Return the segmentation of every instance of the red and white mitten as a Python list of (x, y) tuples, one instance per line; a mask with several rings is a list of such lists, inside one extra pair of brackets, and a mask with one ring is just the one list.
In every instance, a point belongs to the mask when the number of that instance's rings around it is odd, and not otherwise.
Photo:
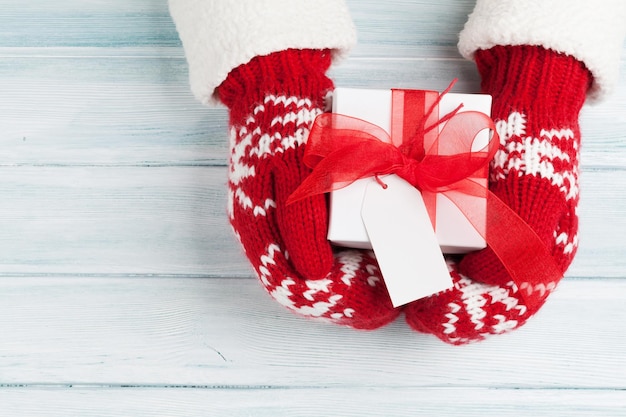
[[(620, 54), (626, 28), (626, 3), (621, 0), (600, 1), (592, 4), (585, 0), (562, 0), (523, 2), (516, 0), (479, 0), (460, 37), (459, 48), (462, 55), (475, 61), (481, 76), (483, 92), (493, 95), (492, 113), (501, 141), (499, 150), (491, 166), (490, 189), (529, 224), (544, 243), (557, 265), (564, 273), (572, 261), (578, 245), (579, 159), (580, 143), (579, 113), (586, 98), (597, 100), (610, 91), (617, 77)], [(537, 284), (524, 283), (514, 284), (491, 248), (465, 256), (459, 265), (452, 265), (455, 285), (453, 289), (414, 303), (406, 308), (407, 321), (416, 330), (432, 333), (448, 343), (461, 344), (517, 328), (535, 313), (558, 283), (554, 281)], [(532, 308), (525, 303), (525, 297), (538, 297), (540, 302)]]
[(286, 206), (286, 200), (311, 171), (301, 162), (311, 123), (325, 109), (325, 98), (334, 86), (326, 74), (333, 58), (351, 47), (355, 40), (355, 31), (346, 6), (342, 1), (322, 0), (314, 3), (301, 0), (244, 0), (239, 2), (170, 0), (170, 9), (183, 43), (188, 62), (192, 90), (201, 101), (208, 104), (220, 101), (228, 107), (231, 130), (229, 173), (229, 215), (232, 226), (262, 284), (274, 299), (298, 314), (363, 329), (377, 328), (395, 319), (400, 312), (393, 308), (372, 254), (366, 252), (345, 251), (334, 254), (327, 240), (327, 211), (324, 195)]

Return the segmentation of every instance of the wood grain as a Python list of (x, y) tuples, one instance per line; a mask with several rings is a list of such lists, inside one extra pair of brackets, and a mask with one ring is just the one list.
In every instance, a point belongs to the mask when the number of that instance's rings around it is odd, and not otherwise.
[(278, 387), (337, 388), (400, 387), (422, 389), (438, 387), (474, 388), (575, 389), (621, 390), (626, 383), (626, 357), (623, 353), (623, 333), (618, 331), (626, 319), (626, 311), (622, 308), (626, 285), (623, 280), (605, 281), (603, 286), (592, 280), (570, 280), (562, 284), (542, 311), (524, 327), (514, 333), (460, 348), (441, 344), (436, 338), (411, 331), (401, 318), (389, 326), (373, 332), (365, 332), (318, 323), (295, 316), (271, 300), (255, 279), (85, 277), (0, 279), (0, 327), (3, 331), (0, 347), (1, 384), (21, 386), (53, 385), (137, 386)]
[[(11, 197), (0, 200), (0, 276), (72, 274), (134, 274), (225, 277), (251, 277), (251, 270), (231, 232), (226, 215), (226, 169), (222, 167), (184, 166), (129, 167), (89, 166), (14, 166), (0, 168), (0, 194)], [(622, 277), (626, 266), (626, 249), (620, 237), (626, 235), (626, 194), (615, 193), (615, 185), (626, 182), (626, 172), (598, 170), (585, 173), (582, 187), (584, 192), (580, 210), (581, 224), (579, 253), (567, 277)], [(598, 202), (602, 202), (602, 209), (598, 211)]]
[(436, 388), (425, 390), (398, 387), (357, 389), (343, 388), (322, 388), (314, 390), (303, 388), (287, 389), (249, 388), (223, 389), (109, 388), (61, 388), (13, 389), (0, 391), (0, 401), (5, 412), (22, 417), (44, 417), (75, 415), (87, 417), (150, 416), (192, 417), (199, 416), (241, 417), (317, 417), (323, 415), (354, 417), (369, 415), (401, 417), (405, 416), (428, 415), (459, 417), (481, 417), (486, 415), (507, 416), (532, 415), (538, 417), (621, 417), (626, 404), (626, 395), (619, 391), (593, 390), (549, 390), (543, 391), (520, 389), (509, 390)]
[[(53, 48), (0, 48), (0, 129), (0, 165), (46, 164), (51, 165), (225, 165), (227, 156), (227, 114), (223, 108), (206, 109), (194, 101), (187, 84), (185, 62), (180, 50), (173, 48)], [(334, 67), (331, 74), (337, 85), (374, 88), (431, 88), (443, 90), (454, 77), (459, 79), (455, 92), (476, 92), (480, 89), (478, 75), (472, 63), (457, 58), (437, 59), (411, 57), (407, 59), (354, 58)], [(626, 59), (622, 65), (622, 78), (617, 93), (601, 106), (586, 106), (581, 117), (583, 136), (583, 166), (592, 169), (622, 169), (626, 164), (626, 147), (622, 146), (626, 113), (619, 110), (626, 108)]]
[[(541, 312), (523, 328), (511, 334), (461, 348), (447, 346), (432, 337), (412, 332), (401, 319), (386, 328), (367, 333), (304, 320), (279, 307), (262, 290), (230, 231), (226, 217), (227, 112), (222, 108), (205, 108), (195, 102), (188, 88), (186, 62), (165, 0), (0, 0), (0, 415), (5, 416), (317, 416), (321, 415), (578, 416), (626, 416), (626, 309), (626, 243), (626, 53), (622, 56), (620, 79), (615, 93), (604, 103), (584, 108), (580, 118), (583, 136), (580, 250), (566, 278)], [(453, 78), (459, 78), (455, 92), (478, 92), (481, 83), (473, 64), (460, 58), (455, 43), (474, 0), (408, 1), (347, 0), (358, 29), (359, 45), (329, 72), (337, 85), (376, 88), (445, 88)]]

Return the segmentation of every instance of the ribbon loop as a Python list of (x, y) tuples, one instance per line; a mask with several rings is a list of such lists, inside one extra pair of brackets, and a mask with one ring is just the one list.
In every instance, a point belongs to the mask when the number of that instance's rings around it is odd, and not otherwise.
[[(333, 191), (349, 185), (359, 179), (376, 175), (397, 174), (418, 189), (429, 192), (443, 192), (451, 188), (457, 189), (462, 188), (462, 182), (482, 168), (486, 167), (495, 154), (499, 142), (493, 121), (483, 113), (475, 112), (465, 112), (457, 115), (449, 120), (438, 137), (421, 160), (411, 158), (405, 154), (408, 148), (398, 148), (391, 144), (391, 137), (386, 131), (378, 126), (363, 120), (339, 114), (323, 113), (316, 118), (310, 132), (304, 158), (305, 164), (313, 169), (312, 173), (289, 198), (287, 204), (315, 195)], [(486, 129), (494, 130), (494, 135), (486, 149), (476, 152), (472, 152), (472, 144), (478, 133)], [(447, 145), (442, 148), (451, 154), (436, 153), (439, 143), (457, 143), (455, 149)], [(452, 126), (447, 128), (453, 122)]]

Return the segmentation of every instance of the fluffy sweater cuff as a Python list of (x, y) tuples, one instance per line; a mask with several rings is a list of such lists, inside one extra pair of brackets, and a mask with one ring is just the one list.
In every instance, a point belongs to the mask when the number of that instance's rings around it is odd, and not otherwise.
[(345, 53), (356, 43), (356, 31), (344, 0), (242, 0), (234, 1), (212, 0), (169, 0), (170, 13), (175, 23), (181, 39), (189, 67), (190, 88), (198, 100), (206, 104), (216, 104), (218, 100), (214, 93), (216, 88), (225, 80), (230, 71), (256, 57), (288, 49), (330, 49), (334, 58)]
[(527, 45), (540, 46), (571, 56), (584, 63), (593, 76), (593, 81), (587, 97), (592, 100), (599, 100), (612, 90), (618, 78), (622, 46), (626, 32), (626, 0), (600, 0), (593, 2), (586, 0), (478, 0), (474, 9), (461, 33), (458, 46), (460, 52), (465, 58), (472, 59), (475, 52), (480, 49), (489, 49), (497, 45)]

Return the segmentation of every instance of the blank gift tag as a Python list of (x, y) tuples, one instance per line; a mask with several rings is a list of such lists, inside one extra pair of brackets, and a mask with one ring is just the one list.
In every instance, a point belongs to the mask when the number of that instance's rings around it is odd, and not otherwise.
[(366, 190), (361, 211), (362, 218), (378, 262), (393, 305), (397, 307), (452, 287), (453, 283), (420, 192), (395, 174), (381, 178), (387, 188), (375, 181), (371, 181)]

